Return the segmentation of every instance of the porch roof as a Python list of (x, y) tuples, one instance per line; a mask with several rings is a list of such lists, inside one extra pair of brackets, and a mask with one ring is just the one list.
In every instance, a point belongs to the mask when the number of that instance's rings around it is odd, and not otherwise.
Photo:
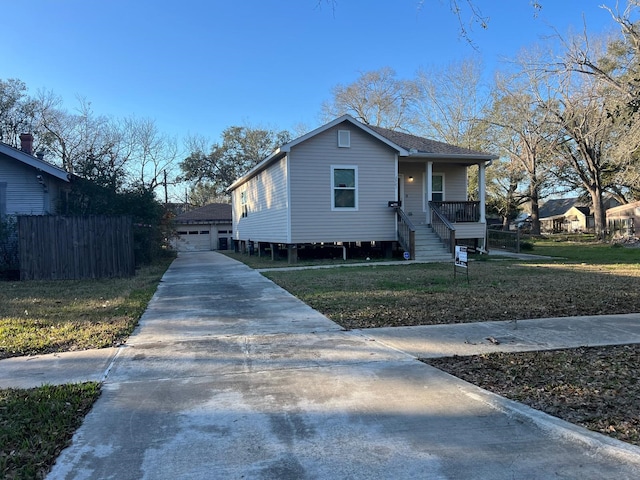
[(422, 157), (455, 158), (459, 159), (482, 160), (486, 161), (499, 158), (498, 156), (453, 145), (409, 134), (376, 126), (367, 125), (367, 127), (409, 152), (409, 156)]

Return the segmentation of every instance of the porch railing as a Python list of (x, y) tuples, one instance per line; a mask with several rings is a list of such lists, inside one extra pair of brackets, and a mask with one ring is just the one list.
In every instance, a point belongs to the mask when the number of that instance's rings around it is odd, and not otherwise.
[(449, 222), (480, 222), (480, 203), (476, 201), (438, 202), (433, 201), (429, 204), (438, 208), (438, 209)]
[(431, 214), (431, 227), (445, 245), (450, 253), (454, 255), (455, 245), (455, 228), (440, 209), (440, 204), (445, 203), (460, 203), (458, 202), (429, 202)]
[(404, 250), (410, 253), (410, 259), (415, 260), (415, 227), (407, 215), (398, 207), (396, 211), (398, 215), (398, 240)]

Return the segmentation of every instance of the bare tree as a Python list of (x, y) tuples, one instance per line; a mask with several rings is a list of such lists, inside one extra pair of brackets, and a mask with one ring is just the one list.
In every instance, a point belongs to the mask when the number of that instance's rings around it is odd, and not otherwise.
[(454, 62), (440, 69), (432, 68), (419, 70), (415, 81), (416, 89), (415, 109), (419, 123), (419, 133), (427, 137), (470, 149), (481, 149), (483, 145), (482, 122), (483, 113), (490, 101), (488, 88), (483, 87), (481, 80), (482, 74), (482, 64), (475, 59), (470, 58), (459, 62)]
[(358, 120), (369, 125), (378, 126), (395, 130), (411, 131), (415, 124), (415, 119), (413, 113), (413, 106), (416, 96), (415, 84), (411, 81), (397, 79), (395, 71), (389, 67), (385, 67), (378, 70), (361, 73), (356, 81), (348, 85), (337, 85), (332, 90), (333, 100), (323, 103), (322, 108), (323, 120), (327, 121), (348, 113)]
[(549, 159), (551, 155), (554, 137), (550, 118), (551, 114), (548, 109), (541, 107), (529, 89), (531, 85), (528, 77), (513, 76), (509, 77), (499, 76), (496, 83), (495, 100), (488, 120), (491, 125), (492, 140), (506, 158), (514, 164), (512, 168), (522, 171), (522, 179), (527, 186), (527, 191), (521, 198), (529, 202), (533, 234), (540, 234), (539, 207), (544, 187), (549, 184)]
[(617, 164), (610, 154), (615, 138), (614, 124), (609, 116), (607, 103), (611, 92), (594, 79), (569, 72), (559, 79), (555, 98), (540, 99), (543, 107), (548, 111), (557, 130), (557, 135), (554, 145), (554, 151), (557, 155), (556, 175), (563, 181), (577, 188), (583, 189), (591, 198), (594, 215), (596, 236), (603, 238), (606, 229), (605, 212), (603, 201), (605, 193), (619, 168)]
[(628, 0), (622, 10), (617, 2), (614, 8), (603, 5), (619, 28), (619, 34), (605, 37), (591, 37), (586, 31), (565, 41), (566, 54), (559, 62), (559, 70), (564, 73), (575, 72), (591, 78), (593, 82), (598, 82), (605, 85), (611, 90), (607, 95), (606, 107), (610, 120), (614, 123), (617, 136), (614, 140), (614, 146), (607, 152), (618, 164), (615, 179), (610, 188), (619, 200), (624, 203), (630, 198), (640, 198), (640, 23), (635, 20), (640, 9), (640, 0)]
[(6, 81), (0, 80), (0, 141), (15, 147), (19, 147), (19, 135), (22, 133), (33, 133), (36, 126), (35, 113), (35, 101), (27, 95), (27, 85), (19, 79), (7, 79)]
[(176, 140), (160, 132), (155, 122), (151, 119), (140, 119), (133, 117), (128, 117), (119, 126), (124, 142), (126, 153), (126, 159), (133, 183), (137, 186), (146, 190), (155, 191), (158, 187), (166, 186), (164, 182), (174, 184), (177, 174), (179, 150)]

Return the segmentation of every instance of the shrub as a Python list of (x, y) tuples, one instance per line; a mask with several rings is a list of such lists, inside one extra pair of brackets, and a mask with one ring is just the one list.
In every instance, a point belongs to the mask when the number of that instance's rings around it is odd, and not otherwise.
[(17, 228), (17, 219), (13, 216), (6, 216), (0, 223), (0, 278), (15, 280), (19, 273), (19, 250)]

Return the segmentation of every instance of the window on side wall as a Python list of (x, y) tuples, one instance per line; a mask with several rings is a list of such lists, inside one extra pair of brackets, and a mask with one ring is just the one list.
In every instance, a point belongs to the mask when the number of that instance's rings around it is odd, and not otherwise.
[(0, 182), (0, 220), (3, 220), (7, 213), (7, 197), (6, 199), (7, 193), (6, 195), (7, 189), (7, 182)]
[(358, 171), (357, 166), (331, 166), (331, 173), (332, 203), (332, 210), (337, 211), (358, 210)]
[(242, 218), (244, 218), (248, 216), (247, 197), (247, 193), (248, 192), (244, 191), (240, 193), (241, 201), (241, 207), (242, 215), (241, 213)]

